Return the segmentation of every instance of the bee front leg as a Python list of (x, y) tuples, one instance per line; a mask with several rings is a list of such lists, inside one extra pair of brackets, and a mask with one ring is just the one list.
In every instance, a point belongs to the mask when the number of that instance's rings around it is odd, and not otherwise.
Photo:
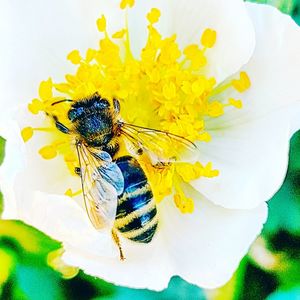
[(57, 129), (63, 133), (68, 134), (70, 134), (70, 129), (60, 122), (56, 116), (52, 116), (53, 119), (55, 123)]
[(115, 229), (112, 229), (112, 236), (119, 249), (120, 255), (120, 260), (123, 260), (121, 261), (125, 260), (125, 256), (124, 256), (120, 241), (119, 237)]

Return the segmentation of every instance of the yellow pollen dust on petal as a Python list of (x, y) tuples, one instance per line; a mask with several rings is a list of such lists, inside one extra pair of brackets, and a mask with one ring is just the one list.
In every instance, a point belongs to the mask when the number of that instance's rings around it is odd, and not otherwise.
[(147, 18), (150, 23), (153, 24), (158, 22), (161, 15), (161, 14), (160, 10), (156, 8), (152, 8), (150, 12), (147, 14)]
[(201, 39), (201, 44), (206, 48), (212, 48), (215, 44), (217, 36), (217, 32), (215, 30), (208, 28), (203, 32)]
[(238, 79), (233, 79), (231, 82), (231, 83), (236, 90), (241, 93), (245, 91), (250, 88), (251, 84), (250, 78), (246, 72), (242, 71), (240, 74), (240, 78)]
[(135, 3), (135, 0), (122, 0), (120, 3), (120, 7), (121, 9), (125, 9), (127, 7), (133, 7)]
[(77, 65), (78, 63), (79, 65), (82, 59), (78, 50), (74, 50), (70, 52), (67, 57), (68, 60), (72, 62), (70, 63)]

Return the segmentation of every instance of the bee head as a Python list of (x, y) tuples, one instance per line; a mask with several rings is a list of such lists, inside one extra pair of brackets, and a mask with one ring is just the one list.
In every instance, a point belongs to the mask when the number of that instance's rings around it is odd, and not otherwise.
[(74, 103), (68, 113), (68, 117), (70, 121), (74, 121), (80, 118), (84, 115), (93, 114), (91, 113), (100, 112), (109, 109), (110, 105), (107, 99), (101, 98), (99, 94), (95, 93), (94, 95), (89, 98), (80, 100)]

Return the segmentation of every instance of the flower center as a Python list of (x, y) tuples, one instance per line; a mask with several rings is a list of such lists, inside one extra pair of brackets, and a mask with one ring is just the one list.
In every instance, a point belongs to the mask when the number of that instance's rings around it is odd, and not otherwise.
[[(147, 15), (148, 23), (148, 36), (146, 44), (142, 50), (139, 58), (133, 57), (129, 41), (129, 31), (126, 25), (110, 37), (106, 29), (106, 20), (104, 16), (97, 20), (98, 30), (104, 35), (100, 40), (98, 49), (88, 49), (84, 57), (78, 50), (73, 50), (67, 57), (71, 63), (78, 66), (76, 74), (66, 74), (66, 81), (62, 83), (53, 83), (51, 79), (41, 82), (39, 89), (39, 99), (33, 99), (28, 108), (33, 115), (43, 111), (48, 115), (56, 115), (63, 124), (71, 124), (66, 115), (71, 106), (68, 102), (52, 106), (53, 103), (66, 98), (76, 100), (89, 96), (97, 92), (104, 98), (111, 100), (116, 97), (120, 102), (122, 119), (129, 123), (166, 131), (186, 138), (193, 142), (206, 143), (212, 139), (210, 135), (206, 130), (204, 121), (208, 118), (216, 118), (224, 114), (227, 106), (242, 107), (242, 102), (238, 99), (219, 97), (225, 90), (233, 88), (241, 93), (250, 87), (250, 80), (245, 72), (241, 72), (239, 78), (217, 86), (215, 78), (205, 76), (205, 68), (208, 62), (205, 54), (210, 48), (214, 47), (217, 40), (217, 32), (207, 27), (199, 38), (199, 44), (187, 45), (182, 51), (178, 46), (175, 34), (164, 38), (155, 27), (161, 15), (159, 9), (153, 8)], [(150, 182), (156, 200), (160, 201), (168, 195), (173, 193), (174, 202), (182, 213), (193, 213), (194, 202), (186, 193), (184, 186), (193, 180), (202, 177), (216, 177), (220, 172), (213, 169), (210, 161), (206, 166), (199, 163), (176, 163), (164, 166), (160, 168), (152, 166), (147, 160), (141, 157), (140, 162)], [(78, 161), (71, 137), (58, 132), (53, 122), (51, 127), (41, 128), (26, 127), (22, 131), (22, 135), (25, 142), (32, 137), (34, 131), (48, 131), (54, 139), (52, 143), (41, 148), (38, 153), (45, 159), (52, 159), (58, 155), (62, 155), (72, 175), (75, 175), (74, 169), (78, 166)], [(122, 9), (133, 6), (135, 1), (123, 0), (120, 5)], [(68, 189), (66, 195), (73, 196), (77, 194)], [(122, 150), (119, 155), (123, 155), (126, 150)]]

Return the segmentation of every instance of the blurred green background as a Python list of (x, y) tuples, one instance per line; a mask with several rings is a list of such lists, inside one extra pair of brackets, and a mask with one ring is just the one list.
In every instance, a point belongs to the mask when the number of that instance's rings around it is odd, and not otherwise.
[[(161, 292), (131, 289), (115, 286), (104, 281), (86, 275), (75, 268), (64, 266), (58, 257), (61, 253), (60, 244), (50, 239), (37, 230), (18, 221), (0, 220), (0, 299), (58, 300), (71, 299), (174, 299), (232, 299), (236, 300), (261, 299), (275, 300), (282, 299), (300, 299), (300, 158), (299, 154), (300, 144), (300, 131), (294, 135), (291, 141), (290, 159), (288, 172), (285, 182), (279, 191), (269, 202), (269, 218), (261, 235), (254, 244), (229, 283), (220, 289), (214, 290), (203, 290), (186, 282), (178, 277), (173, 277), (167, 289)], [(261, 0), (252, 2), (266, 3), (276, 6), (285, 13), (290, 14), (300, 25), (300, 0)], [(5, 144), (4, 140), (0, 138), (0, 165), (3, 160)], [(0, 193), (0, 216), (2, 209), (2, 197)]]

